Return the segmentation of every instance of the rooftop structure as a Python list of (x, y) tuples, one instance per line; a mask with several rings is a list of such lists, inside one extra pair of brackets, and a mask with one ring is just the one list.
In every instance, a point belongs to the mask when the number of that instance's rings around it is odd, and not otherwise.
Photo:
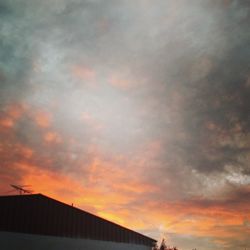
[[(139, 233), (104, 219), (77, 208), (40, 194), (35, 194), (33, 195), (1, 196), (0, 199), (0, 232), (11, 233), (58, 237), (69, 238), (73, 239), (84, 240), (121, 243), (131, 247), (132, 248), (120, 248), (123, 249), (150, 249), (157, 241)], [(97, 249), (94, 246), (87, 249)], [(81, 245), (85, 245), (82, 241)]]

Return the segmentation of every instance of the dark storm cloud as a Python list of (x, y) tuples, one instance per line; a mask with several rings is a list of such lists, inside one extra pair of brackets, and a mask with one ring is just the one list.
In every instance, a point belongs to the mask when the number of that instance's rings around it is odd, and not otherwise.
[[(192, 36), (194, 40), (188, 41), (182, 40), (183, 36), (178, 37), (173, 35), (167, 40), (166, 45), (173, 39), (174, 50), (168, 51), (167, 46), (161, 55), (157, 65), (151, 69), (158, 82), (167, 84), (158, 91), (154, 93), (159, 100), (159, 109), (155, 111), (154, 115), (170, 111), (168, 125), (161, 117), (156, 125), (162, 136), (167, 129), (175, 133), (176, 138), (169, 138), (169, 135), (165, 135), (166, 148), (165, 157), (167, 163), (171, 162), (173, 153), (175, 158), (182, 158), (181, 164), (189, 166), (203, 172), (208, 173), (215, 171), (224, 171), (225, 166), (230, 165), (237, 167), (243, 165), (244, 171), (249, 167), (240, 160), (249, 153), (249, 109), (250, 105), (249, 100), (250, 93), (249, 82), (249, 34), (248, 30), (249, 16), (249, 5), (245, 2), (229, 1), (227, 5), (217, 2), (205, 3), (208, 12), (205, 13), (198, 3), (195, 7), (203, 16), (198, 19), (197, 16), (191, 17), (192, 29), (184, 30), (193, 32)], [(206, 18), (214, 16), (214, 20), (209, 26)], [(168, 68), (168, 59), (173, 63), (173, 68)], [(207, 40), (203, 40), (206, 26), (207, 30)], [(177, 93), (180, 99), (175, 102), (174, 97)], [(174, 160), (171, 165), (175, 165), (179, 161)], [(172, 141), (169, 146), (168, 140)], [(171, 112), (175, 110), (178, 114)], [(195, 40), (196, 44), (192, 44)]]
[[(237, 143), (235, 137), (240, 136), (244, 142), (244, 136), (249, 134), (250, 123), (249, 110), (250, 105), (249, 101), (250, 91), (249, 87), (247, 83), (249, 78), (249, 62), (248, 57), (249, 53), (249, 49), (246, 45), (249, 39), (243, 40), (242, 43), (230, 49), (230, 50), (222, 61), (216, 63), (215, 67), (206, 78), (195, 84), (196, 92), (189, 102), (186, 120), (188, 130), (192, 133), (193, 137), (196, 141), (192, 141), (191, 145), (196, 146), (190, 151), (200, 151), (199, 148), (205, 148), (211, 154), (217, 155), (216, 159), (211, 161), (201, 152), (197, 154), (201, 157), (196, 159), (197, 163), (191, 160), (191, 164), (195, 164), (200, 169), (205, 171), (216, 170), (221, 171), (227, 163), (235, 165), (239, 164), (239, 156), (249, 151), (249, 143)], [(231, 140), (232, 141), (223, 143), (223, 139), (225, 141)], [(245, 28), (242, 32), (246, 32)], [(202, 167), (202, 161), (204, 165)]]

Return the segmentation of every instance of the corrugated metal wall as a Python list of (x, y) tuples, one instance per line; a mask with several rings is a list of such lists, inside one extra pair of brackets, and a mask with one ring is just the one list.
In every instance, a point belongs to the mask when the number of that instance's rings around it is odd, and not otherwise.
[(36, 234), (68, 237), (100, 240), (118, 242), (130, 243), (149, 246), (152, 246), (155, 240), (133, 231), (103, 219), (81, 210), (49, 198), (39, 194), (37, 195), (7, 196), (0, 197), (0, 231), (7, 231), (27, 233)]

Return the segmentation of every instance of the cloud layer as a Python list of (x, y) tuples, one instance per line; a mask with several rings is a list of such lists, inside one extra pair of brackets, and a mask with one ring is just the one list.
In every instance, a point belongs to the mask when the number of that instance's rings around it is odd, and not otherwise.
[(0, 124), (1, 190), (7, 190), (9, 184), (30, 184), (34, 190), (68, 202), (157, 238), (164, 236), (170, 244), (177, 245), (182, 249), (240, 249), (249, 245), (250, 215), (249, 205), (250, 185), (250, 98), (250, 68), (249, 5), (247, 1), (226, 0), (214, 1), (165, 1), (159, 0), (117, 1), (81, 0), (59, 1), (58, 0), (1, 1), (0, 8)]

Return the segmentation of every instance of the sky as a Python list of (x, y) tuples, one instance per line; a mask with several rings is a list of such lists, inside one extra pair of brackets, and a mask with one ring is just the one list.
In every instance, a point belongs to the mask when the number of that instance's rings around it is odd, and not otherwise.
[(0, 0), (0, 194), (7, 195), (11, 189), (10, 184), (27, 185), (36, 193), (42, 193), (133, 229), (158, 240), (164, 237), (168, 245), (178, 246), (182, 250), (190, 250), (194, 248), (201, 250), (237, 250), (250, 248), (250, 36), (249, 28), (250, 16), (250, 1), (246, 0), (40, 0)]

